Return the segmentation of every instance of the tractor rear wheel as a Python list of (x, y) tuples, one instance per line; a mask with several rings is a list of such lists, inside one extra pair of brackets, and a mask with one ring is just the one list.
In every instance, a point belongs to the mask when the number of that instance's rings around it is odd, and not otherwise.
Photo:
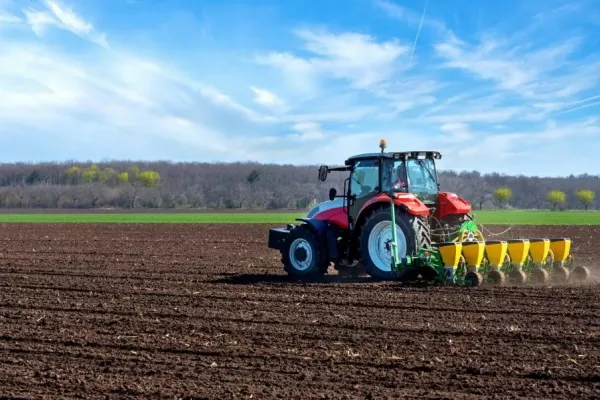
[(298, 225), (289, 234), (282, 252), (282, 261), (284, 265), (284, 269), (292, 278), (311, 278), (324, 275), (327, 270), (328, 265), (321, 245), (317, 237), (313, 231), (305, 225)]
[[(389, 207), (381, 207), (368, 216), (362, 226), (360, 237), (360, 258), (366, 272), (372, 277), (382, 279), (394, 279), (394, 272), (391, 265), (392, 261), (391, 246), (392, 234), (390, 212)], [(400, 259), (410, 255), (414, 255), (419, 248), (431, 248), (431, 241), (427, 223), (420, 218), (406, 214), (395, 209), (396, 229), (398, 248), (398, 255)], [(407, 276), (402, 279), (413, 280), (417, 277)]]

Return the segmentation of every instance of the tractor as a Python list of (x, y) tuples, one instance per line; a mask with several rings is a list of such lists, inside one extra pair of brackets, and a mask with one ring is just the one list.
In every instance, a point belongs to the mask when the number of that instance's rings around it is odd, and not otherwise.
[(387, 142), (381, 139), (380, 152), (355, 155), (347, 159), (343, 166), (330, 167), (323, 164), (318, 171), (318, 179), (323, 183), (331, 171), (348, 173), (341, 195), (334, 187), (329, 190), (329, 200), (313, 207), (304, 218), (297, 219), (299, 223), (269, 230), (268, 247), (280, 251), (284, 269), (290, 277), (298, 279), (316, 278), (326, 274), (331, 263), (340, 274), (355, 274), (366, 273), (373, 278), (387, 280), (395, 279), (405, 282), (424, 280), (478, 286), (485, 282), (502, 285), (507, 278), (516, 283), (524, 283), (529, 279), (543, 283), (552, 275), (566, 281), (572, 271), (580, 279), (586, 279), (590, 272), (583, 266), (573, 270), (570, 252), (571, 239), (521, 239), (486, 241), (471, 215), (471, 204), (456, 194), (440, 190), (435, 162), (443, 157), (436, 151), (386, 152)]

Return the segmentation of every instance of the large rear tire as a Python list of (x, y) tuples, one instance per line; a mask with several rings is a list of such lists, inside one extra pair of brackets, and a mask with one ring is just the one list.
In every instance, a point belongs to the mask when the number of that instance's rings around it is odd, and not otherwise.
[[(366, 219), (362, 227), (359, 240), (360, 246), (360, 258), (367, 274), (375, 278), (389, 280), (394, 278), (394, 273), (391, 266), (391, 246), (392, 234), (390, 212), (389, 207), (381, 207), (370, 214)], [(431, 248), (431, 242), (428, 224), (420, 218), (406, 214), (396, 209), (395, 213), (398, 248), (398, 255), (400, 259), (415, 254), (418, 248)], [(417, 277), (406, 276), (402, 279), (411, 280)]]
[(284, 269), (290, 277), (297, 279), (302, 278), (315, 278), (324, 275), (327, 270), (327, 263), (323, 249), (315, 233), (305, 225), (300, 225), (295, 227), (290, 233), (282, 250), (282, 262), (284, 265)]

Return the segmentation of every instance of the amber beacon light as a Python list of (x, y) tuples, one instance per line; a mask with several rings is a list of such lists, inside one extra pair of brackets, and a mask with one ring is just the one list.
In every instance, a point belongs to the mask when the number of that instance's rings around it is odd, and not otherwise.
[(387, 146), (387, 141), (385, 139), (381, 139), (379, 143), (379, 146), (382, 152), (384, 151), (384, 150)]

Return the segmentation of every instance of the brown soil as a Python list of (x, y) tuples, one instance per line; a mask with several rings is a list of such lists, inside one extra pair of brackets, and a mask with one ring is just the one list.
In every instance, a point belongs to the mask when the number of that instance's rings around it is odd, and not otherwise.
[[(302, 284), (288, 282), (283, 274), (277, 252), (266, 249), (267, 225), (36, 225), (0, 224), (0, 396), (31, 398), (194, 398), (402, 398), (429, 399), (550, 398), (555, 399), (596, 398), (600, 392), (600, 289), (596, 286), (470, 288), (407, 288), (391, 282), (343, 281), (333, 276), (324, 283)], [(570, 236), (575, 242), (574, 255), (599, 271), (593, 264), (600, 228), (570, 227), (541, 228), (523, 227), (510, 231), (510, 236)], [(489, 227), (496, 232), (505, 228)]]

